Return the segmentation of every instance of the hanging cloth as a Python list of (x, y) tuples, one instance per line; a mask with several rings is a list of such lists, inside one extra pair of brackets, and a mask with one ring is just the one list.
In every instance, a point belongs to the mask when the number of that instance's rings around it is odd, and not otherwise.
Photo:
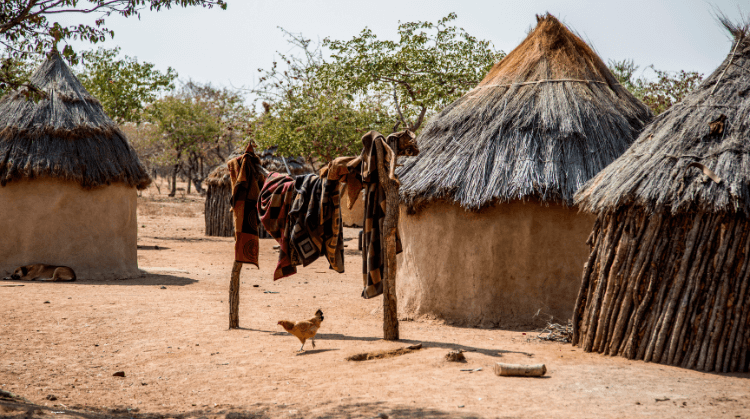
[(235, 232), (235, 262), (252, 264), (259, 268), (258, 260), (259, 248), (257, 202), (260, 192), (260, 188), (265, 180), (260, 160), (254, 151), (252, 144), (249, 144), (243, 154), (227, 163), (231, 178), (232, 190), (230, 201), (233, 213)]

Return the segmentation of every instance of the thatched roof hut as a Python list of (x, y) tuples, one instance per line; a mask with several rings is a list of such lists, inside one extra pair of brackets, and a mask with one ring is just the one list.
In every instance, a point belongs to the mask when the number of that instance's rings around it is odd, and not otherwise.
[(21, 265), (40, 263), (71, 266), (82, 279), (119, 278), (138, 275), (136, 251), (136, 189), (144, 189), (150, 182), (150, 178), (123, 133), (105, 113), (100, 103), (87, 92), (57, 53), (52, 53), (30, 78), (31, 83), (44, 93), (39, 101), (28, 99), (24, 88), (0, 98), (0, 215), (0, 229), (5, 237), (14, 239), (0, 241), (0, 271), (11, 271)]
[(604, 63), (588, 45), (550, 14), (537, 18), (537, 25), (522, 43), (492, 68), (478, 86), (450, 105), (429, 121), (418, 139), (420, 155), (405, 160), (400, 172), (401, 194), (406, 210), (400, 224), (404, 250), (399, 265), (398, 281), (400, 309), (408, 314), (436, 316), (460, 323), (495, 325), (530, 324), (538, 311), (566, 320), (576, 296), (581, 266), (589, 252), (584, 242), (593, 224), (593, 216), (579, 215), (571, 203), (576, 190), (625, 151), (651, 117), (650, 111), (617, 82)]
[[(205, 212), (206, 235), (211, 236), (234, 237), (234, 227), (231, 212), (231, 206), (229, 202), (231, 195), (231, 181), (229, 171), (226, 163), (218, 166), (211, 172), (206, 180), (207, 190), (205, 205)], [(304, 175), (313, 172), (313, 167), (301, 157), (285, 158), (276, 155), (277, 147), (273, 146), (258, 154), (264, 168), (269, 171), (281, 173), (289, 173), (294, 176)], [(238, 149), (229, 156), (228, 160), (235, 159), (242, 151)]]
[(739, 26), (722, 19), (735, 38), (729, 56), (698, 88), (653, 121), (628, 151), (585, 185), (575, 198), (581, 209), (598, 214), (596, 226), (591, 237), (592, 251), (586, 265), (574, 316), (574, 342), (586, 350), (708, 371), (747, 371), (750, 360), (750, 221), (750, 52), (750, 25)]

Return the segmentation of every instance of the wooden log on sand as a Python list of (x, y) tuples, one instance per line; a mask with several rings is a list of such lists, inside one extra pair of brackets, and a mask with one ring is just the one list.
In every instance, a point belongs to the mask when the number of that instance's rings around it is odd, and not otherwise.
[(495, 374), (499, 376), (513, 376), (536, 377), (544, 376), (547, 370), (545, 364), (538, 364), (528, 365), (518, 364), (496, 363), (494, 367)]

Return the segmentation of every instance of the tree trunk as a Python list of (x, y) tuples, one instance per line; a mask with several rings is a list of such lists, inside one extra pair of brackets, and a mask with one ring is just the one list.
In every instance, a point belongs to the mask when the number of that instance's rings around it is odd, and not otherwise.
[(383, 327), (385, 340), (399, 340), (399, 328), (397, 310), (396, 283), (395, 279), (396, 269), (396, 231), (398, 223), (398, 184), (389, 179), (385, 161), (385, 152), (381, 142), (377, 141), (375, 143), (378, 161), (378, 173), (380, 185), (384, 190), (386, 197), (386, 212), (381, 232), (381, 252), (384, 257), (383, 288)]
[(187, 189), (186, 189), (188, 196), (191, 192), (191, 186), (193, 175), (193, 168), (192, 163), (188, 165), (187, 176)]
[(177, 173), (180, 167), (180, 166), (179, 162), (174, 165), (173, 170), (171, 176), (171, 190), (168, 196), (173, 198), (176, 194), (176, 187)]
[(240, 275), (242, 267), (242, 263), (234, 261), (232, 269), (229, 293), (229, 329), (235, 329), (239, 328), (239, 309), (240, 287)]

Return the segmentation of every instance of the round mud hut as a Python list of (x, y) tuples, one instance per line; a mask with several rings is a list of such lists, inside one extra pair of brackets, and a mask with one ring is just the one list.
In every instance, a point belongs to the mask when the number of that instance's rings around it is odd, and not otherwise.
[[(204, 211), (206, 228), (205, 232), (206, 236), (234, 237), (234, 227), (230, 204), (231, 192), (231, 181), (229, 171), (225, 163), (215, 168), (209, 175), (206, 181), (207, 185), (207, 191)], [(281, 173), (289, 173), (293, 176), (298, 176), (313, 173), (313, 168), (302, 157), (290, 158), (283, 158), (276, 155), (277, 147), (273, 146), (258, 154), (265, 170)], [(241, 151), (237, 150), (230, 155), (228, 160), (239, 157)]]
[(575, 197), (582, 210), (597, 214), (597, 221), (591, 236), (592, 250), (585, 267), (573, 318), (574, 332), (573, 343), (585, 350), (706, 371), (727, 372), (747, 372), (750, 359), (750, 171), (750, 35), (747, 25), (739, 27), (724, 20), (724, 25), (735, 35), (730, 56), (699, 87), (649, 124), (630, 149), (588, 183)]
[(570, 317), (580, 283), (581, 269), (590, 251), (585, 242), (596, 219), (571, 205), (576, 190), (625, 151), (652, 116), (648, 108), (621, 86), (593, 50), (552, 15), (537, 17), (537, 25), (519, 46), (493, 67), (480, 84), (431, 119), (418, 139), (419, 156), (405, 159), (400, 171), (402, 207), (399, 228), (403, 249), (398, 261), (397, 293), (400, 312), (408, 316), (439, 318), (454, 324), (505, 327), (535, 325), (552, 318), (564, 324)]
[(41, 98), (29, 98), (30, 93), (25, 87), (0, 98), (0, 215), (0, 276), (20, 266), (39, 263), (72, 267), (79, 279), (118, 279), (139, 276), (137, 261), (137, 222), (136, 218), (137, 190), (147, 187), (151, 180), (125, 136), (104, 111), (101, 104), (87, 92), (57, 52), (52, 53), (30, 78), (31, 84), (41, 91)]

